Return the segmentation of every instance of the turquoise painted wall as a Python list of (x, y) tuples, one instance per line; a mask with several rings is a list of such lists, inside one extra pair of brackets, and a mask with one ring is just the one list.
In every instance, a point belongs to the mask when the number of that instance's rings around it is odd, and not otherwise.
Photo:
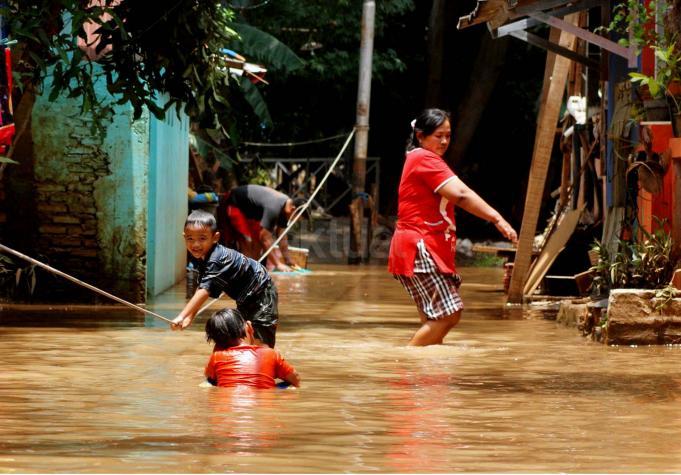
[(187, 116), (182, 113), (179, 119), (173, 109), (166, 113), (166, 119), (161, 121), (152, 116), (150, 122), (149, 202), (148, 209), (147, 266), (147, 292), (149, 296), (157, 295), (185, 277), (186, 250), (182, 236), (182, 231), (188, 210), (187, 198), (188, 172), (189, 122)]
[[(32, 131), (34, 148), (36, 200), (39, 211), (40, 250), (65, 271), (73, 273), (122, 297), (136, 301), (144, 301), (147, 295), (156, 295), (184, 277), (184, 249), (181, 234), (187, 211), (188, 127), (187, 117), (179, 119), (171, 112), (165, 121), (158, 121), (147, 112), (134, 122), (131, 107), (118, 105), (104, 137), (93, 136), (90, 128), (92, 120), (88, 114), (80, 114), (80, 101), (62, 97), (53, 102), (48, 101), (45, 94), (37, 98), (33, 113)], [(103, 80), (96, 86), (103, 98), (107, 94)]]

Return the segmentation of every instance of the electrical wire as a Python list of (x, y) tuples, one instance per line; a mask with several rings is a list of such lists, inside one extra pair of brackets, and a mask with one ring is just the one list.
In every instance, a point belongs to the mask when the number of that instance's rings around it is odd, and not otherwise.
[[(242, 142), (242, 145), (250, 146), (255, 147), (288, 147), (320, 143), (331, 141), (341, 138), (346, 137), (348, 133), (344, 133), (336, 135), (319, 139), (315, 139), (304, 141), (296, 142), (274, 143), (247, 142)], [(354, 130), (351, 132), (354, 133)]]

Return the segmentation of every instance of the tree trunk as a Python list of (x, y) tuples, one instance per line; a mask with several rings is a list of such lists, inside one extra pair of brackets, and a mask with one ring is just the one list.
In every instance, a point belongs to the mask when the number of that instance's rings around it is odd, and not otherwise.
[(445, 0), (433, 0), (429, 23), (428, 48), (428, 77), (425, 98), (425, 103), (426, 107), (441, 107), (442, 95), (442, 77), (445, 40), (445, 24), (448, 19), (445, 10)]
[(454, 166), (460, 164), (473, 138), (485, 108), (492, 94), (503, 66), (508, 44), (508, 38), (494, 39), (486, 33), (482, 39), (479, 51), (471, 74), (467, 91), (459, 105), (453, 120), (456, 140), (452, 143), (447, 156), (447, 161)]

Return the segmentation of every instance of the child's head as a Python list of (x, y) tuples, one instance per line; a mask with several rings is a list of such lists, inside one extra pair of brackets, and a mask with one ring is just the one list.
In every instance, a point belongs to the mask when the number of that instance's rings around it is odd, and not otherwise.
[(219, 232), (217, 232), (217, 225), (215, 217), (210, 213), (200, 210), (194, 210), (187, 218), (185, 223), (183, 235), (187, 249), (195, 258), (204, 258), (213, 246), (219, 239)]
[(218, 346), (228, 347), (238, 345), (242, 339), (249, 339), (249, 325), (243, 318), (240, 312), (235, 309), (224, 309), (217, 312), (207, 320), (205, 328), (207, 342), (214, 341)]

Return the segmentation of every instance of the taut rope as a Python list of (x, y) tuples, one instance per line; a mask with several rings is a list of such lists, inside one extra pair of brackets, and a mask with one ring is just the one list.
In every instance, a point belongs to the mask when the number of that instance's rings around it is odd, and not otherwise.
[[(309, 206), (312, 201), (318, 193), (332, 172), (348, 146), (355, 133), (356, 129), (353, 128), (341, 149), (321, 181), (305, 204), (297, 208), (289, 220), (289, 222), (286, 228), (259, 259), (258, 262), (262, 262), (278, 244), (293, 226)], [(214, 299), (206, 304), (197, 312), (196, 317), (204, 311), (211, 306), (225, 294), (221, 294), (219, 297)]]
[(10, 248), (4, 245), (0, 244), (0, 250), (9, 253), (40, 267), (45, 269), (50, 272), (65, 278), (75, 283), (107, 297), (118, 302), (140, 311), (151, 315), (172, 324), (172, 320), (166, 318), (156, 313), (111, 294), (61, 271), (21, 253)]

